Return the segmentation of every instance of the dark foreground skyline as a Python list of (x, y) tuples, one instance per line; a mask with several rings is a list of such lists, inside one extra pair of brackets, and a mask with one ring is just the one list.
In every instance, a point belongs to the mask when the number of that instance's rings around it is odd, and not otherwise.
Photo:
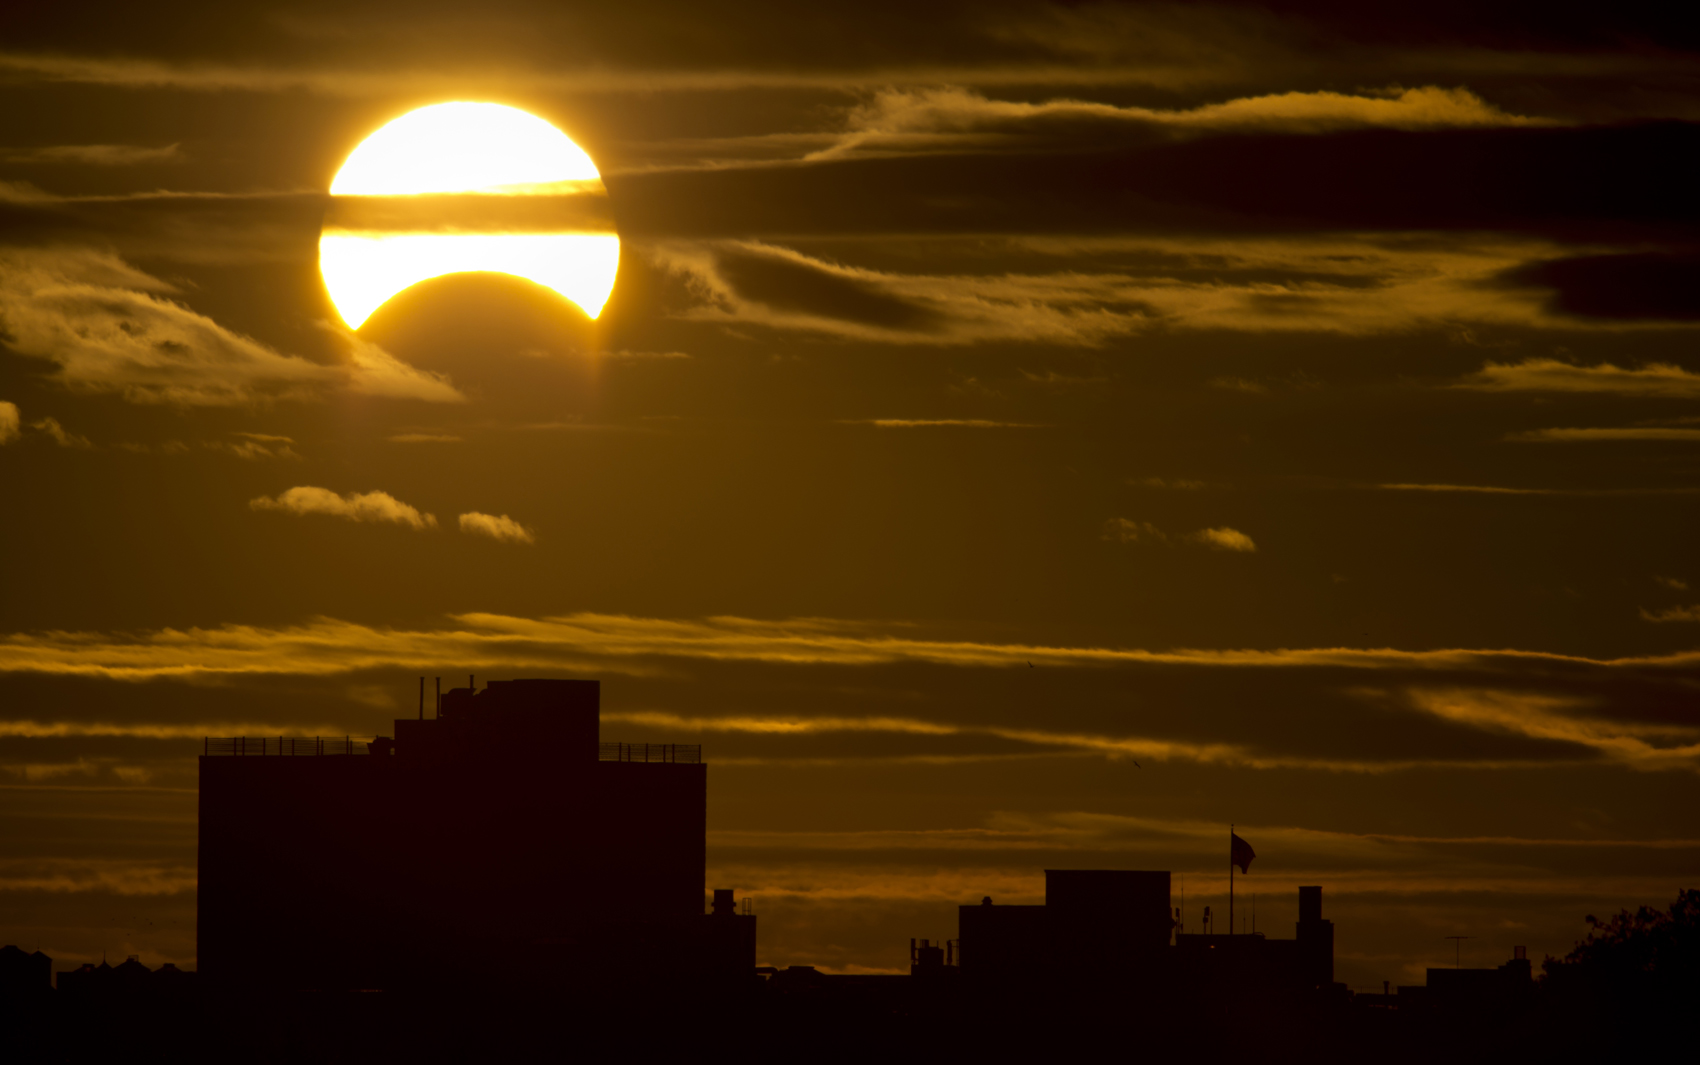
[[(707, 767), (696, 745), (620, 743), (600, 737), (596, 680), (508, 679), (443, 692), (427, 717), (422, 678), (419, 713), (370, 741), (209, 736), (199, 760), (197, 969), (101, 961), (54, 974), (47, 954), (0, 946), (0, 1023), (19, 1061), (146, 1060), (469, 1060), (641, 1046), (647, 1060), (730, 1040), (797, 1048), (834, 1060), (936, 1058), (942, 1050), (1000, 1061), (1037, 1052), (1063, 1057), (1123, 1048), (1226, 1059), (1231, 1047), (1258, 1043), (1272, 1060), (1502, 1060), (1508, 1054), (1639, 1054), (1677, 1039), (1696, 991), (1694, 958), (1700, 955), (1700, 892), (1683, 892), (1670, 909), (1588, 919), (1590, 937), (1564, 958), (1535, 963), (1521, 944), (1499, 966), (1463, 968), (1460, 938), (1453, 968), (1428, 968), (1423, 983), (1358, 993), (1336, 979), (1335, 933), (1322, 885), (1300, 886), (1294, 936), (1233, 931), (1204, 911), (1196, 932), (1185, 931), (1170, 870), (1045, 868), (1043, 902), (1014, 905), (987, 897), (957, 907), (954, 939), (911, 938), (904, 974), (830, 974), (808, 965), (759, 965), (759, 919), (733, 889), (705, 890)], [(1245, 875), (1258, 856), (1247, 840), (1232, 834), (1232, 863)]]
[[(1298, 886), (1328, 884), (1340, 979), (1360, 989), (1413, 981), (1464, 940), (1465, 963), (1565, 953), (1587, 930), (1580, 915), (1664, 902), (1691, 880), (1700, 846), (1696, 511), (1700, 364), (1694, 356), (1696, 37), (1650, 5), (1433, 5), (1391, 14), (1326, 3), (857, 5), (853, 12), (746, 4), (363, 4), (9, 6), (0, 16), (0, 548), (0, 937), (73, 967), (107, 956), (194, 966), (196, 754), (205, 735), (372, 737), (412, 709), (419, 675), (605, 677), (604, 729), (629, 741), (700, 743), (712, 752), (708, 879), (755, 897), (769, 959), (849, 973), (901, 969), (910, 936), (943, 937), (963, 900), (1039, 901), (1046, 867), (1171, 869), (1192, 913), (1226, 909), (1225, 824), (1236, 823), (1260, 856), (1237, 892), (1284, 925)], [(427, 281), (347, 333), (323, 289), (316, 254), (331, 179), (355, 145), (394, 117), (448, 99), (502, 102), (553, 122), (596, 161), (622, 245), (614, 296), (597, 322), (532, 284), (484, 276)]]

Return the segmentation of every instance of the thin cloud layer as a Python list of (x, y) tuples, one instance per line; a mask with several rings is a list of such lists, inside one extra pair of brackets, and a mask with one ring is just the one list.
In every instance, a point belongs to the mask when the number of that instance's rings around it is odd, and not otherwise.
[(50, 146), (0, 153), (5, 162), (32, 164), (76, 164), (111, 167), (180, 162), (186, 158), (177, 144), (155, 147), (129, 145), (94, 144)]
[(29, 422), (30, 427), (40, 432), (61, 447), (77, 449), (89, 449), (94, 446), (86, 437), (68, 432), (55, 418), (49, 416)]
[[(1638, 690), (1671, 699), (1700, 659), (1693, 652), (1656, 658), (1602, 660), (1507, 650), (1398, 651), (1389, 649), (1175, 650), (1032, 646), (927, 638), (867, 623), (808, 618), (777, 622), (730, 618), (688, 621), (581, 614), (537, 619), (469, 614), (435, 630), (382, 629), (329, 619), (283, 628), (232, 626), (119, 636), (71, 632), (16, 634), (0, 640), (0, 672), (120, 680), (234, 681), (279, 676), (336, 678), (378, 670), (428, 672), (448, 660), (480, 673), (584, 673), (678, 686), (694, 667), (722, 673), (729, 667), (868, 671), (856, 684), (864, 696), (810, 712), (756, 707), (737, 697), (717, 713), (610, 707), (604, 719), (668, 734), (716, 732), (771, 745), (729, 754), (731, 765), (863, 761), (869, 740), (890, 736), (912, 746), (891, 748), (885, 754), (947, 762), (1031, 754), (1167, 761), (1213, 766), (1371, 774), (1440, 768), (1559, 768), (1598, 764), (1652, 772), (1700, 770), (1700, 724), (1681, 714), (1629, 712)], [(1047, 672), (1046, 690), (1066, 690), (1071, 677), (1119, 689), (1164, 685), (1177, 668), (1211, 689), (1247, 669), (1267, 674), (1253, 685), (1271, 699), (1278, 686), (1318, 714), (1319, 737), (1338, 736), (1343, 722), (1376, 720), (1376, 729), (1347, 729), (1340, 742), (1311, 743), (1292, 731), (1198, 716), (1178, 732), (1166, 712), (1131, 716), (1088, 696), (1075, 710), (1032, 723), (980, 703), (930, 700), (894, 712), (871, 692), (917, 666), (958, 669), (957, 687), (979, 683), (975, 671)], [(100, 735), (169, 738), (212, 726), (180, 721), (43, 721), (27, 718), (0, 724), (0, 735), (38, 738)], [(265, 731), (296, 734), (320, 722), (273, 723)], [(1376, 737), (1404, 730), (1407, 738), (1386, 744)], [(829, 747), (805, 746), (822, 736), (834, 739)]]
[(1608, 716), (1589, 714), (1589, 701), (1575, 697), (1555, 697), (1492, 690), (1418, 689), (1407, 693), (1412, 705), (1424, 712), (1482, 730), (1505, 732), (1593, 748), (1608, 760), (1641, 770), (1700, 769), (1700, 728), (1692, 724), (1650, 723), (1618, 720)]
[(1675, 622), (1700, 622), (1700, 605), (1670, 607), (1659, 610), (1648, 610), (1644, 608), (1640, 611), (1640, 615), (1643, 620), (1656, 623)]
[(21, 414), (17, 405), (8, 401), (0, 401), (0, 446), (20, 437)]
[(1008, 422), (978, 419), (906, 419), (888, 418), (884, 419), (846, 420), (842, 424), (861, 424), (870, 425), (880, 428), (975, 428), (980, 429), (1003, 428), (1045, 428), (1036, 423)]
[(1319, 133), (1358, 128), (1413, 130), (1551, 125), (1551, 120), (1507, 114), (1466, 89), (1431, 86), (1364, 96), (1329, 92), (1292, 92), (1235, 99), (1189, 109), (1169, 110), (1064, 99), (1033, 103), (991, 99), (962, 87), (883, 91), (848, 115), (848, 131), (831, 147), (812, 154), (817, 159), (867, 150), (942, 150), (969, 144), (984, 148), (1010, 147), (1051, 127), (1077, 132), (1083, 126), (1151, 128), (1173, 135), (1233, 132)]
[[(1125, 544), (1167, 544), (1171, 542), (1170, 537), (1153, 524), (1117, 517), (1106, 522), (1102, 534), (1103, 539)], [(1257, 549), (1252, 539), (1240, 531), (1226, 526), (1199, 530), (1179, 538), (1181, 542), (1200, 545), (1215, 550), (1243, 553), (1255, 553)]]
[(461, 514), (458, 519), (459, 528), (464, 533), (485, 536), (502, 542), (532, 544), (536, 540), (534, 532), (506, 515), (492, 515), (474, 511)]
[(1151, 523), (1118, 517), (1107, 520), (1102, 535), (1103, 539), (1125, 544), (1146, 542), (1167, 543), (1169, 538), (1163, 532)]
[(1453, 387), (1475, 390), (1513, 392), (1519, 391), (1591, 393), (1688, 398), (1700, 396), (1700, 376), (1672, 363), (1651, 363), (1638, 368), (1627, 368), (1608, 363), (1591, 366), (1578, 365), (1549, 358), (1531, 358), (1515, 364), (1488, 363), (1474, 375)]
[[(1501, 241), (1452, 244), (1443, 248), (1388, 241), (1247, 238), (1243, 240), (1026, 240), (1019, 247), (1058, 258), (1056, 272), (895, 273), (819, 259), (777, 244), (750, 242), (666, 242), (645, 247), (658, 265), (683, 281), (695, 300), (676, 314), (687, 320), (737, 327), (751, 325), (867, 342), (944, 346), (1006, 342), (1100, 348), (1121, 338), (1168, 331), (1305, 332), (1365, 337), (1463, 323), (1506, 326), (1552, 325), (1537, 295), (1489, 283), (1511, 265), (1539, 256), (1544, 246)], [(1071, 253), (1152, 261), (1144, 271), (1082, 267)], [(1303, 280), (1272, 281), (1273, 273), (1295, 274)]]
[(1506, 439), (1521, 442), (1548, 443), (1566, 443), (1612, 441), (1670, 441), (1689, 442), (1700, 441), (1700, 429), (1660, 426), (1632, 426), (1628, 427), (1581, 427), (1536, 429), (1509, 434)]
[(0, 311), (9, 331), (3, 343), (19, 354), (50, 361), (57, 366), (56, 381), (75, 391), (118, 394), (134, 403), (185, 406), (229, 406), (269, 399), (306, 399), (340, 387), (360, 393), (447, 402), (463, 399), (443, 378), (410, 368), (370, 343), (351, 337), (349, 366), (324, 365), (278, 351), (260, 341), (234, 332), (166, 296), (176, 291), (172, 285), (133, 268), (111, 254), (72, 248), (0, 251)]
[(232, 332), (164, 296), (172, 287), (125, 264), (112, 255), (74, 250), (41, 252), (0, 252), (0, 311), (8, 325), (7, 345), (20, 354), (54, 362), (59, 382), (80, 391), (117, 393), (134, 402), (202, 406), (232, 405), (266, 397), (299, 396), (336, 381), (338, 371), (295, 356), (284, 355), (259, 342)]
[[(454, 615), (455, 626), (422, 630), (384, 628), (331, 619), (290, 627), (229, 626), (213, 629), (166, 629), (132, 639), (91, 633), (12, 634), (0, 641), (0, 671), (95, 676), (126, 680), (229, 674), (323, 676), (386, 668), (413, 670), (441, 661), (461, 661), (482, 671), (593, 668), (646, 672), (645, 658), (857, 667), (914, 662), (959, 667), (1024, 669), (1032, 665), (1084, 668), (1130, 665), (1158, 665), (1240, 669), (1463, 670), (1495, 673), (1522, 668), (1659, 671), (1691, 669), (1700, 662), (1700, 651), (1613, 659), (1510, 649), (1403, 651), (1388, 648), (1200, 649), (1161, 650), (992, 643), (894, 634), (892, 625), (816, 618), (773, 621), (728, 617), (693, 620), (662, 619), (586, 613), (537, 618), (477, 613)], [(353, 504), (323, 489), (307, 489), (308, 509), (319, 502), (342, 511)], [(262, 509), (279, 507), (270, 499)]]
[(404, 363), (378, 345), (337, 327), (328, 327), (345, 341), (348, 350), (347, 389), (357, 394), (442, 403), (461, 403), (467, 400), (444, 375), (420, 370)]
[(310, 486), (296, 486), (274, 497), (260, 497), (250, 501), (250, 508), (257, 510), (276, 510), (299, 515), (320, 514), (339, 517), (358, 522), (373, 522), (401, 524), (417, 530), (436, 527), (437, 522), (434, 516), (401, 502), (385, 492), (351, 493), (340, 496), (328, 489)]

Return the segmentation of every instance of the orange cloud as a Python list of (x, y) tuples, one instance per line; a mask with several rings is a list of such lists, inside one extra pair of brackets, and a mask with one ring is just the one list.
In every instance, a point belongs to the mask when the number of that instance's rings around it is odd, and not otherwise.
[(260, 497), (250, 501), (250, 508), (257, 510), (278, 510), (299, 515), (322, 514), (339, 517), (358, 522), (386, 522), (406, 525), (417, 530), (436, 527), (437, 522), (434, 516), (401, 502), (385, 492), (350, 493), (341, 497), (331, 490), (312, 486), (296, 486), (280, 494), (276, 498)]
[(1452, 387), (1488, 391), (1541, 391), (1677, 397), (1684, 398), (1700, 396), (1700, 376), (1670, 363), (1651, 363), (1639, 368), (1623, 368), (1610, 363), (1586, 367), (1549, 358), (1531, 358), (1515, 364), (1488, 363), (1477, 373)]
[(462, 532), (485, 536), (504, 542), (532, 544), (536, 537), (532, 531), (506, 515), (491, 515), (478, 512), (470, 512), (459, 515), (458, 523)]

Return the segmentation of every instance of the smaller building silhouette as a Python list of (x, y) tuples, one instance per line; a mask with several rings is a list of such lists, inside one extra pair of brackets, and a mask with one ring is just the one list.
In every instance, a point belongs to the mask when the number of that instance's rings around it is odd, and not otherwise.
[(1457, 1016), (1507, 1014), (1527, 1008), (1534, 1000), (1537, 989), (1525, 946), (1514, 946), (1512, 959), (1495, 968), (1427, 968), (1425, 984), (1398, 987), (1397, 1005), (1402, 1011), (1443, 1013)]
[(1208, 995), (1236, 994), (1288, 998), (1334, 989), (1333, 924), (1322, 917), (1322, 888), (1312, 885), (1299, 888), (1299, 917), (1293, 939), (1273, 939), (1260, 934), (1180, 934), (1171, 908), (1169, 871), (1046, 870), (1046, 902), (1041, 905), (996, 905), (990, 897), (959, 908), (960, 960), (965, 987), (980, 995), (1028, 995), (1039, 989), (1142, 988), (1154, 993), (1183, 987)]
[(0, 999), (20, 998), (49, 991), (52, 987), (52, 959), (38, 950), (29, 954), (16, 945), (0, 946)]

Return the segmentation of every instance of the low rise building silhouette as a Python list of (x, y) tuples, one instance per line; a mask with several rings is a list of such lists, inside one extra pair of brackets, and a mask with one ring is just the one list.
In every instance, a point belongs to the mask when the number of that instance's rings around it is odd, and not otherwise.
[(1169, 871), (1046, 870), (1046, 902), (1042, 905), (995, 905), (991, 898), (958, 908), (963, 985), (975, 994), (1029, 994), (1037, 988), (1064, 989), (1123, 987), (1172, 990), (1183, 986), (1208, 995), (1290, 996), (1333, 991), (1333, 923), (1321, 917), (1322, 888), (1308, 886), (1299, 888), (1299, 916), (1294, 940), (1271, 939), (1261, 934), (1179, 934), (1171, 908)]
[(1401, 1010), (1412, 1012), (1435, 1012), (1453, 1015), (1498, 1014), (1514, 1012), (1527, 1007), (1537, 992), (1525, 946), (1515, 946), (1510, 960), (1495, 968), (1427, 968), (1425, 985), (1398, 987), (1397, 1004)]

